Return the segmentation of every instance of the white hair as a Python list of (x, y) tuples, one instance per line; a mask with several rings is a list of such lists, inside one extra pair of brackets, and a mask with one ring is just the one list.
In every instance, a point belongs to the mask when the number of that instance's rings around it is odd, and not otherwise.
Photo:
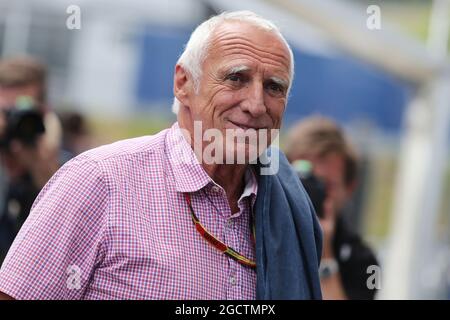
[[(278, 27), (272, 22), (250, 11), (235, 11), (233, 12), (224, 12), (218, 15), (214, 16), (200, 24), (192, 33), (189, 40), (186, 45), (184, 50), (177, 62), (189, 73), (192, 78), (194, 85), (194, 90), (198, 92), (202, 69), (202, 64), (207, 54), (209, 48), (211, 37), (216, 28), (226, 22), (233, 21), (237, 21), (244, 22), (273, 33), (285, 44), (289, 52), (290, 58), (290, 72), (289, 86), (287, 92), (289, 94), (294, 75), (294, 60), (293, 53), (288, 43), (281, 33)], [(180, 107), (180, 102), (175, 96), (172, 107), (172, 111), (177, 115)]]

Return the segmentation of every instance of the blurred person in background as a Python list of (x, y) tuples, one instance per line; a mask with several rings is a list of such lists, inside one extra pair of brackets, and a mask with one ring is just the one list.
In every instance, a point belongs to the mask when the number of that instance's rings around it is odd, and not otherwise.
[(62, 149), (66, 154), (67, 160), (82, 153), (83, 152), (93, 147), (92, 135), (88, 124), (86, 119), (81, 113), (74, 111), (65, 111), (60, 113), (59, 111), (58, 116), (61, 122), (63, 131), (62, 134)]
[(25, 58), (11, 58), (0, 61), (0, 139), (1, 173), (0, 230), (0, 262), (2, 261), (14, 238), (28, 215), (34, 200), (41, 189), (59, 167), (59, 152), (61, 140), (61, 130), (60, 123), (55, 114), (49, 108), (47, 101), (47, 71), (44, 65), (33, 59)]
[(289, 161), (295, 165), (307, 160), (311, 165), (313, 175), (323, 183), (325, 196), (323, 200), (323, 213), (319, 216), (324, 235), (324, 243), (320, 268), (321, 284), (324, 299), (373, 299), (376, 292), (375, 288), (370, 290), (367, 285), (368, 274), (366, 269), (371, 265), (378, 265), (375, 255), (356, 232), (351, 229), (344, 214), (345, 208), (350, 200), (357, 185), (358, 161), (356, 154), (342, 130), (334, 121), (324, 117), (313, 116), (298, 122), (292, 127), (287, 136), (286, 145), (286, 155)]

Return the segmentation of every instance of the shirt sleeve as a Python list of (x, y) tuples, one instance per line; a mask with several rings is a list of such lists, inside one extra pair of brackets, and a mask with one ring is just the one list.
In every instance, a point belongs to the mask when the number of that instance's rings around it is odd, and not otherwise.
[(100, 170), (96, 162), (77, 157), (64, 165), (50, 180), (38, 196), (27, 219), (12, 245), (0, 270), (0, 291), (16, 299), (82, 299), (94, 270), (102, 255), (102, 242), (106, 221), (108, 191)]

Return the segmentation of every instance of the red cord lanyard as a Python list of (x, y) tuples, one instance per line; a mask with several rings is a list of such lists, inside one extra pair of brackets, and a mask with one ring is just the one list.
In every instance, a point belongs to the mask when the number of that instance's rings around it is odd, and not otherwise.
[[(242, 255), (232, 248), (228, 246), (208, 232), (204, 226), (200, 222), (193, 209), (191, 202), (190, 195), (187, 193), (185, 193), (185, 197), (191, 213), (192, 219), (196, 229), (202, 237), (214, 247), (218, 250), (226, 255), (231, 258), (245, 266), (252, 268), (256, 268), (256, 264), (255, 261), (249, 259)], [(253, 220), (253, 215), (251, 215), (251, 219), (253, 241), (255, 244), (255, 225)]]

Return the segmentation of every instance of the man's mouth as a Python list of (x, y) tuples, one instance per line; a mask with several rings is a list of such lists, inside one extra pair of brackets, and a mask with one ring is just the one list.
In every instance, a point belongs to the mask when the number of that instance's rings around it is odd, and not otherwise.
[(257, 130), (263, 129), (264, 127), (249, 124), (245, 124), (237, 122), (230, 120), (228, 120), (229, 122), (235, 126), (244, 130), (245, 131), (250, 129)]

